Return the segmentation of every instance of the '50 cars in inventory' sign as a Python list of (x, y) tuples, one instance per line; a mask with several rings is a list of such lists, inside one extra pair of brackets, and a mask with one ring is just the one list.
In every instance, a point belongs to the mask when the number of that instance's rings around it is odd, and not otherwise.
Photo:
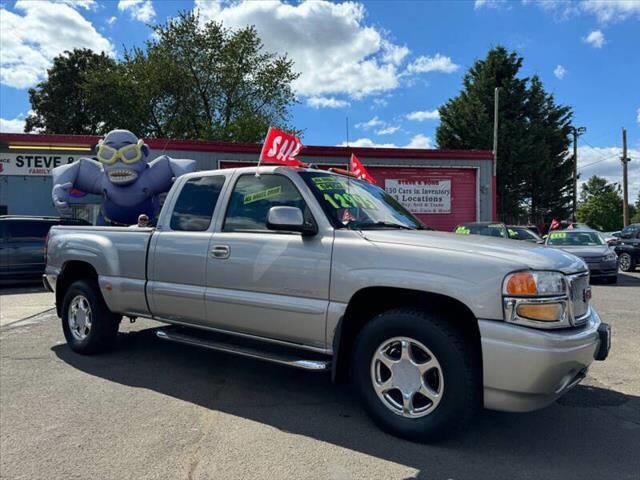
[(431, 213), (432, 214), (447, 214), (451, 212), (451, 179), (439, 180), (407, 180), (385, 179), (385, 190), (412, 213), (421, 214)]

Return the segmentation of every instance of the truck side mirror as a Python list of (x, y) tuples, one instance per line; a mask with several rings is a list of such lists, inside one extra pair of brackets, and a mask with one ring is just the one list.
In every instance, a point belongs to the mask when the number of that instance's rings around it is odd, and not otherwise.
[(270, 230), (294, 232), (298, 232), (305, 236), (317, 234), (318, 230), (315, 222), (311, 221), (305, 222), (304, 216), (301, 210), (297, 207), (281, 206), (270, 207), (268, 214), (266, 227)]

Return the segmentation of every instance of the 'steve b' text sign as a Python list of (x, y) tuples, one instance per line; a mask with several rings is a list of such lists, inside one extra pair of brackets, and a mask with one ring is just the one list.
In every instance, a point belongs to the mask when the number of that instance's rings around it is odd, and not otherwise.
[(421, 214), (447, 214), (451, 213), (451, 179), (441, 180), (405, 180), (385, 179), (385, 190), (412, 213)]
[(72, 155), (56, 153), (0, 153), (0, 175), (35, 176), (46, 176), (50, 175), (53, 168), (73, 162), (83, 157), (87, 157), (87, 155)]

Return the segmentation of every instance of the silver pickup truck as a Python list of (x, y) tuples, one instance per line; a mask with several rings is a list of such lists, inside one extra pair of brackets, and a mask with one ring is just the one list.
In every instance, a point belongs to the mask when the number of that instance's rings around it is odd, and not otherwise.
[(435, 439), (463, 427), (479, 407), (521, 413), (546, 406), (583, 379), (592, 360), (605, 360), (610, 347), (610, 330), (590, 305), (589, 271), (582, 260), (565, 252), (524, 242), (430, 231), (380, 187), (356, 179), (312, 168), (272, 167), (253, 167), (192, 173), (178, 178), (169, 193), (155, 228), (87, 227), (53, 227), (48, 238), (45, 285), (55, 292), (57, 309), (69, 347), (80, 354), (91, 354), (114, 347), (121, 316), (150, 318), (170, 325), (156, 331), (159, 338), (317, 371), (329, 370), (336, 381), (351, 379), (360, 395), (365, 409), (380, 427), (397, 435), (419, 441)]

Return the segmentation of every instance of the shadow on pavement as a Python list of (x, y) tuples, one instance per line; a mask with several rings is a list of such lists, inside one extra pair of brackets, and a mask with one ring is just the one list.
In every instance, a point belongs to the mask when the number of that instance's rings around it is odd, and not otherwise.
[(619, 272), (618, 277), (618, 281), (617, 286), (627, 287), (632, 286), (636, 286), (636, 287), (640, 286), (640, 277), (621, 272)]
[(47, 292), (47, 291), (42, 284), (42, 282), (37, 282), (29, 282), (19, 285), (21, 286), (5, 285), (0, 285), (0, 295), (9, 295), (24, 294), (39, 293), (43, 293)]
[(525, 414), (511, 414), (485, 411), (480, 413), (467, 432), (447, 441), (430, 445), (422, 445), (400, 440), (377, 429), (363, 413), (356, 398), (347, 387), (333, 385), (328, 375), (311, 373), (176, 344), (167, 344), (155, 338), (154, 328), (120, 335), (119, 349), (113, 353), (92, 357), (76, 355), (65, 345), (55, 345), (51, 350), (64, 362), (88, 374), (132, 387), (148, 389), (197, 405), (266, 424), (281, 430), (308, 437), (417, 469), (419, 478), (485, 479), (518, 478), (596, 478), (637, 479), (640, 468), (640, 398), (597, 387), (578, 386), (554, 405), (542, 411)]

